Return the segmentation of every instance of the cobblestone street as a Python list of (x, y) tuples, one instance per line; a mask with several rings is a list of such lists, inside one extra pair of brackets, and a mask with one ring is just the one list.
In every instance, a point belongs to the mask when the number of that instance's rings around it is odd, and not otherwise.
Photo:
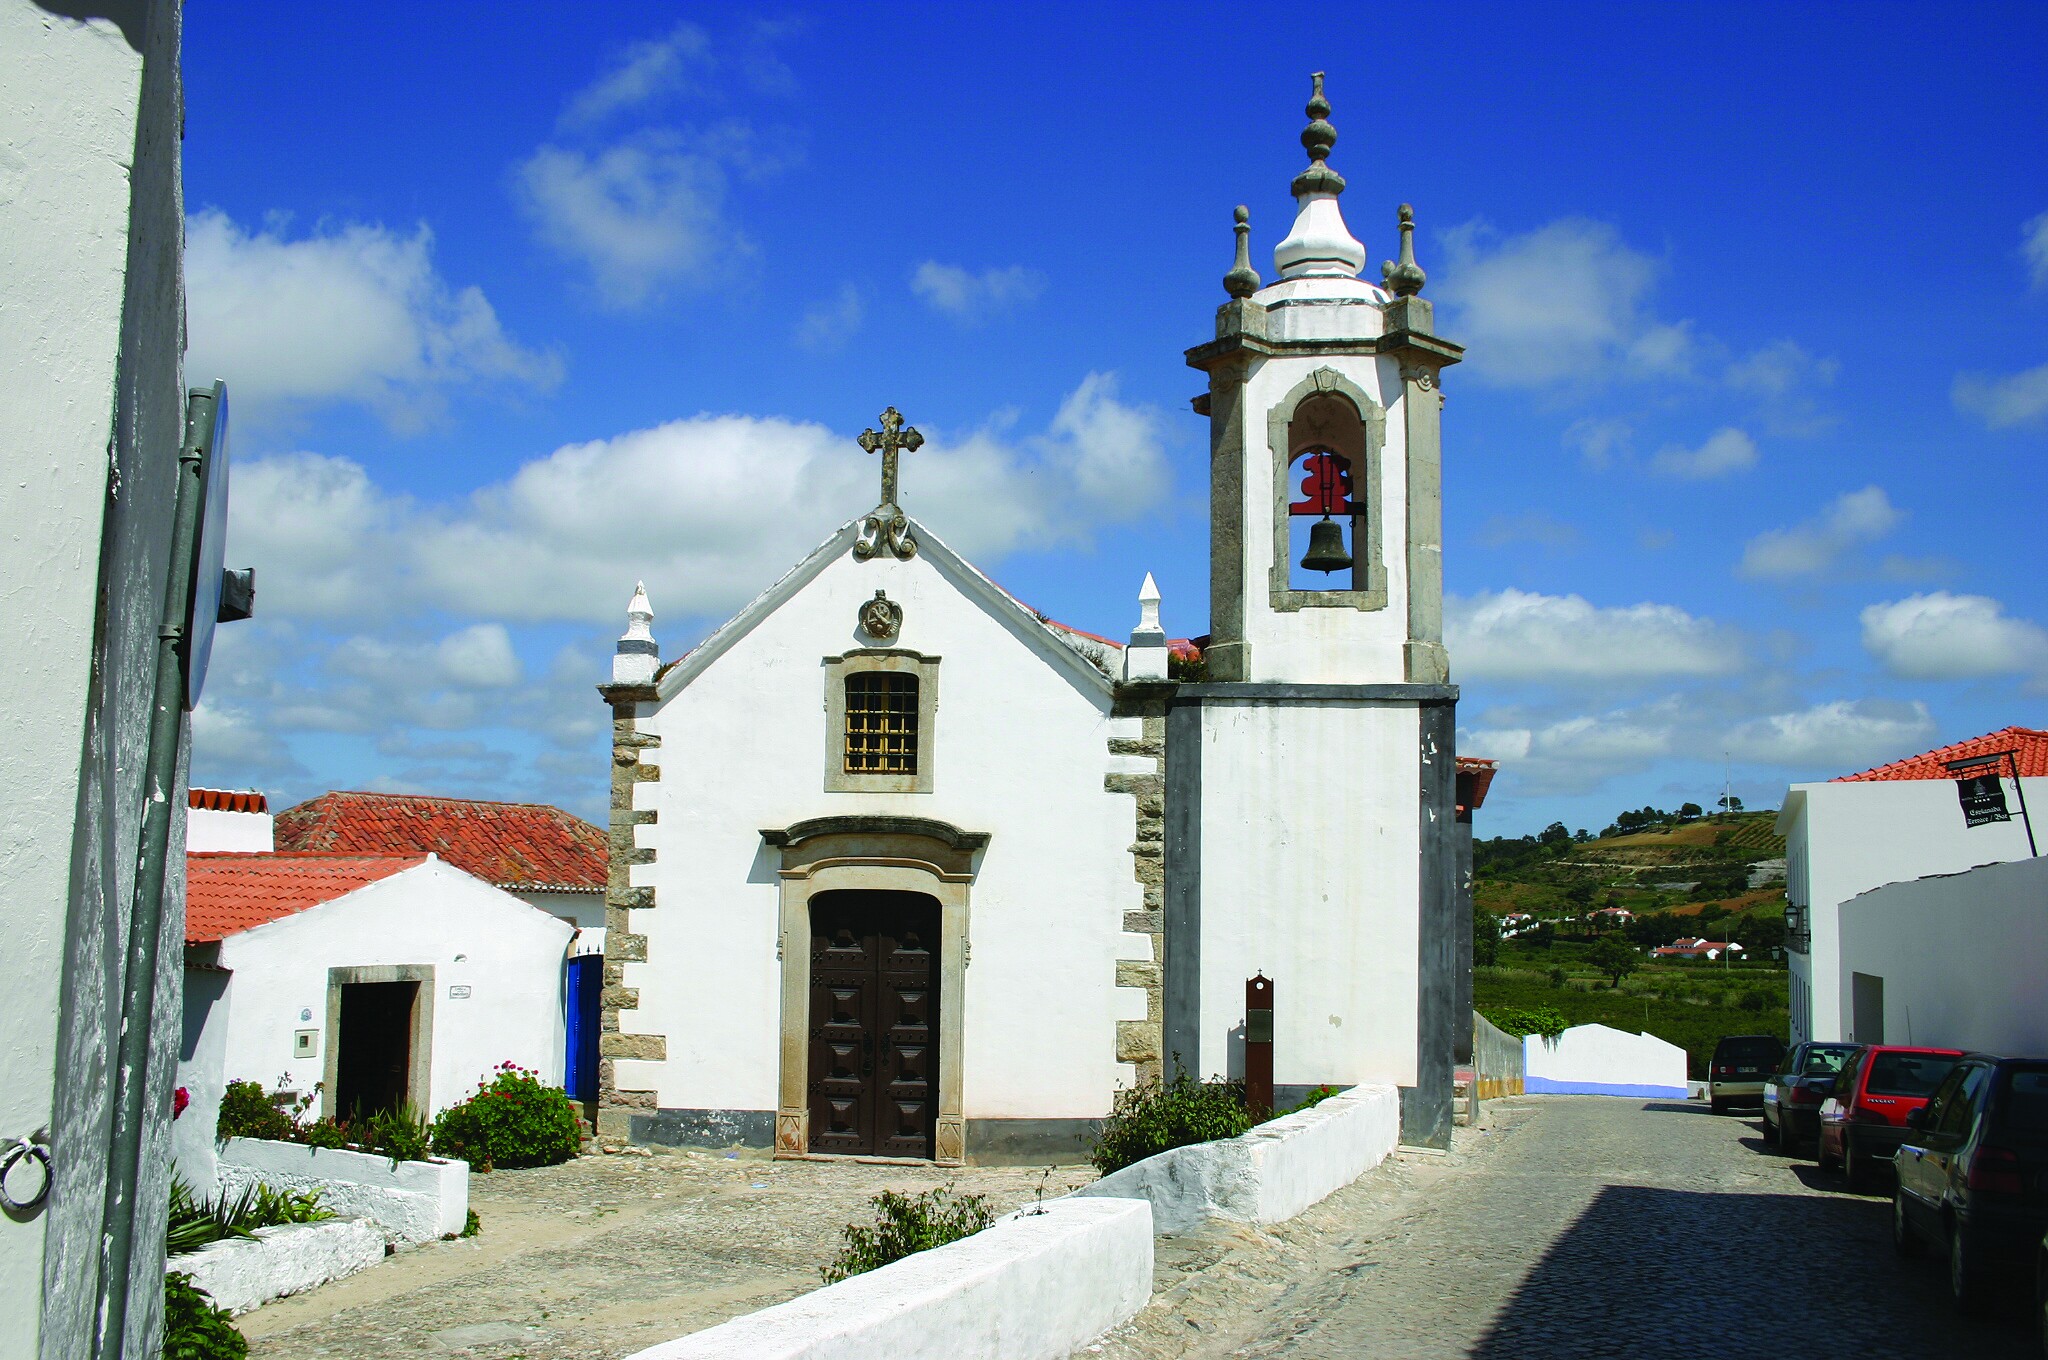
[(1287, 1357), (1291, 1360), (1416, 1360), (1453, 1356), (1506, 1360), (1655, 1355), (1741, 1357), (1819, 1352), (1861, 1356), (1972, 1356), (1988, 1360), (2035, 1355), (2024, 1311), (1964, 1319), (1951, 1309), (1938, 1263), (1898, 1261), (1889, 1243), (1889, 1196), (1847, 1194), (1839, 1179), (1761, 1149), (1754, 1119), (1716, 1117), (1691, 1104), (1564, 1097), (1501, 1102), (1489, 1108), (1490, 1130), (1461, 1130), (1452, 1157), (1393, 1163), (1270, 1234), (1238, 1233), (1197, 1270), (1166, 1284), (1148, 1311), (1096, 1352), (1109, 1357)]

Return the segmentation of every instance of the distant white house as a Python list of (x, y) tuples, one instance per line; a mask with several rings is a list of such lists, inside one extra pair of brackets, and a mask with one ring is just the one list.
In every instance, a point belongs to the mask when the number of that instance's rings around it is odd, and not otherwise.
[(177, 1080), (191, 1101), (174, 1124), (174, 1155), (186, 1179), (203, 1188), (214, 1183), (212, 1134), (224, 1085), (234, 1079), (318, 1096), (317, 1113), (339, 1115), (412, 1105), (429, 1116), (464, 1097), (501, 1062), (510, 1060), (557, 1081), (564, 1063), (564, 958), (575, 928), (428, 854), (396, 855), (200, 852), (188, 854), (183, 1038)]
[(1654, 958), (1684, 958), (1714, 960), (1720, 959), (1724, 954), (1732, 957), (1744, 955), (1746, 951), (1739, 942), (1725, 941), (1715, 941), (1694, 937), (1677, 939), (1673, 944), (1652, 949), (1649, 955)]
[(1825, 783), (1791, 785), (1775, 827), (1787, 842), (1787, 929), (1791, 1041), (1846, 1041), (1853, 1031), (1853, 1000), (1842, 973), (1841, 912), (1843, 904), (1872, 888), (2031, 856), (2013, 779), (2000, 780), (2012, 819), (1968, 826), (1949, 763), (2005, 751), (2014, 751), (2026, 801), (2033, 808), (2048, 809), (2048, 732), (2021, 727), (2008, 728)]

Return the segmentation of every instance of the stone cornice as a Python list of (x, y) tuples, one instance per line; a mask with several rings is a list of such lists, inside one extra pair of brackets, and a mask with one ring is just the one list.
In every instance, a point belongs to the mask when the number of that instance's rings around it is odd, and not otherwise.
[(929, 818), (880, 814), (843, 814), (802, 820), (784, 828), (763, 829), (760, 833), (762, 840), (771, 847), (790, 848), (817, 837), (833, 835), (904, 835), (924, 837), (956, 850), (977, 850), (986, 846), (991, 838), (990, 833), (966, 831), (949, 823)]
[(1188, 366), (1206, 371), (1241, 355), (1274, 356), (1371, 355), (1384, 354), (1397, 355), (1414, 361), (1446, 366), (1462, 360), (1463, 346), (1420, 331), (1400, 330), (1378, 337), (1349, 340), (1317, 339), (1278, 339), (1241, 331), (1184, 351)]

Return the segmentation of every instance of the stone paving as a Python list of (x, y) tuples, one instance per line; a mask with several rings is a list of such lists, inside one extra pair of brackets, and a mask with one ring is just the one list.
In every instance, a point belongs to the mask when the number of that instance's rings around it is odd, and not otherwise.
[[(1483, 1128), (1458, 1130), (1449, 1156), (1401, 1156), (1289, 1223), (1267, 1230), (1221, 1225), (1157, 1242), (1155, 1300), (1140, 1316), (1083, 1354), (1108, 1360), (1338, 1360), (1547, 1360), (1650, 1355), (1729, 1357), (1808, 1353), (1999, 1360), (2036, 1355), (2023, 1310), (1962, 1319), (1950, 1309), (1938, 1263), (1897, 1261), (1889, 1246), (1887, 1198), (1847, 1193), (1837, 1178), (1763, 1150), (1753, 1120), (1711, 1116), (1702, 1105), (1586, 1097), (1537, 1097), (1491, 1103)], [(929, 1169), (685, 1153), (581, 1159), (561, 1167), (473, 1178), (482, 1236), (405, 1252), (362, 1274), (240, 1318), (258, 1360), (322, 1356), (608, 1360), (810, 1290), (847, 1222), (868, 1220), (867, 1198), (883, 1187), (912, 1190), (949, 1181), (1006, 1209), (1032, 1200), (1044, 1169)], [(1048, 1197), (1091, 1180), (1087, 1167), (1060, 1167), (1043, 1182)]]
[(1848, 1194), (1838, 1178), (1763, 1150), (1753, 1120), (1712, 1116), (1702, 1105), (1554, 1096), (1492, 1104), (1485, 1130), (1460, 1130), (1451, 1156), (1394, 1162), (1272, 1232), (1236, 1231), (1161, 1246), (1204, 1259), (1163, 1284), (1151, 1308), (1091, 1352), (1115, 1360), (1235, 1356), (1305, 1360), (1420, 1360), (1438, 1357), (1525, 1360), (1656, 1355), (1730, 1357), (1809, 1353), (1866, 1357), (1966, 1356), (1988, 1360), (2037, 1355), (2023, 1309), (1964, 1319), (1951, 1310), (1938, 1263), (1898, 1261), (1890, 1247), (1887, 1196)]
[(267, 1305), (238, 1319), (254, 1360), (471, 1356), (493, 1360), (614, 1360), (657, 1343), (796, 1296), (819, 1285), (818, 1267), (836, 1255), (846, 1223), (872, 1221), (869, 1197), (884, 1187), (909, 1192), (951, 1182), (962, 1192), (984, 1194), (1002, 1211), (1031, 1202), (1041, 1186), (1050, 1198), (1095, 1178), (1091, 1168), (968, 1168), (955, 1171), (846, 1162), (770, 1161), (763, 1154), (665, 1153), (658, 1155), (587, 1156), (557, 1167), (472, 1176), (470, 1198), (483, 1226), (477, 1238), (419, 1246), (349, 1279)]

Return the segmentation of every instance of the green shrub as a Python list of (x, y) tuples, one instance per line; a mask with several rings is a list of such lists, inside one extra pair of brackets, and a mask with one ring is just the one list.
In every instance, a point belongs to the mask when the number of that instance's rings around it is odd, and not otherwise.
[(1499, 1006), (1480, 1008), (1485, 1018), (1509, 1035), (1519, 1037), (1535, 1034), (1553, 1037), (1562, 1033), (1571, 1023), (1559, 1009), (1548, 1006)]
[(1241, 1083), (1197, 1081), (1181, 1069), (1169, 1083), (1149, 1082), (1117, 1093), (1112, 1111), (1098, 1134), (1089, 1160), (1104, 1176), (1170, 1148), (1238, 1136), (1252, 1127)]
[(364, 1131), (360, 1143), (366, 1150), (389, 1157), (394, 1165), (403, 1161), (423, 1160), (430, 1155), (432, 1130), (428, 1122), (408, 1101), (395, 1111), (378, 1112), (362, 1125)]
[(330, 1117), (323, 1117), (308, 1124), (301, 1125), (295, 1124), (290, 1140), (317, 1148), (332, 1149), (346, 1148), (356, 1141), (352, 1136), (347, 1125)]
[(988, 1226), (995, 1216), (982, 1194), (955, 1195), (950, 1184), (910, 1196), (884, 1190), (870, 1199), (877, 1212), (873, 1226), (848, 1225), (843, 1232), (845, 1246), (833, 1261), (819, 1269), (824, 1283), (832, 1284), (919, 1252), (968, 1237)]
[(443, 1111), (433, 1124), (432, 1147), (435, 1154), (467, 1160), (474, 1169), (484, 1173), (496, 1167), (514, 1168), (550, 1165), (573, 1159), (581, 1146), (582, 1129), (571, 1101), (562, 1090), (542, 1083), (537, 1073), (507, 1061), (468, 1099)]
[(1343, 1088), (1332, 1085), (1324, 1084), (1314, 1088), (1298, 1103), (1289, 1109), (1273, 1116), (1275, 1118), (1313, 1108), (1325, 1100), (1342, 1092)]
[(188, 1184), (174, 1172), (170, 1184), (166, 1255), (176, 1255), (194, 1251), (214, 1241), (251, 1235), (258, 1228), (331, 1219), (332, 1213), (321, 1206), (319, 1191), (292, 1192), (275, 1189), (259, 1182), (250, 1184), (237, 1199), (230, 1201), (224, 1191), (212, 1201), (198, 1200)]
[(165, 1276), (165, 1307), (162, 1355), (165, 1360), (243, 1360), (247, 1355), (247, 1341), (231, 1323), (229, 1312), (214, 1305), (206, 1293), (192, 1285), (189, 1275), (170, 1273)]
[(293, 1120), (259, 1084), (251, 1081), (230, 1081), (222, 1097), (216, 1128), (216, 1140), (221, 1141), (236, 1137), (259, 1138), (286, 1141), (293, 1140), (295, 1127)]

